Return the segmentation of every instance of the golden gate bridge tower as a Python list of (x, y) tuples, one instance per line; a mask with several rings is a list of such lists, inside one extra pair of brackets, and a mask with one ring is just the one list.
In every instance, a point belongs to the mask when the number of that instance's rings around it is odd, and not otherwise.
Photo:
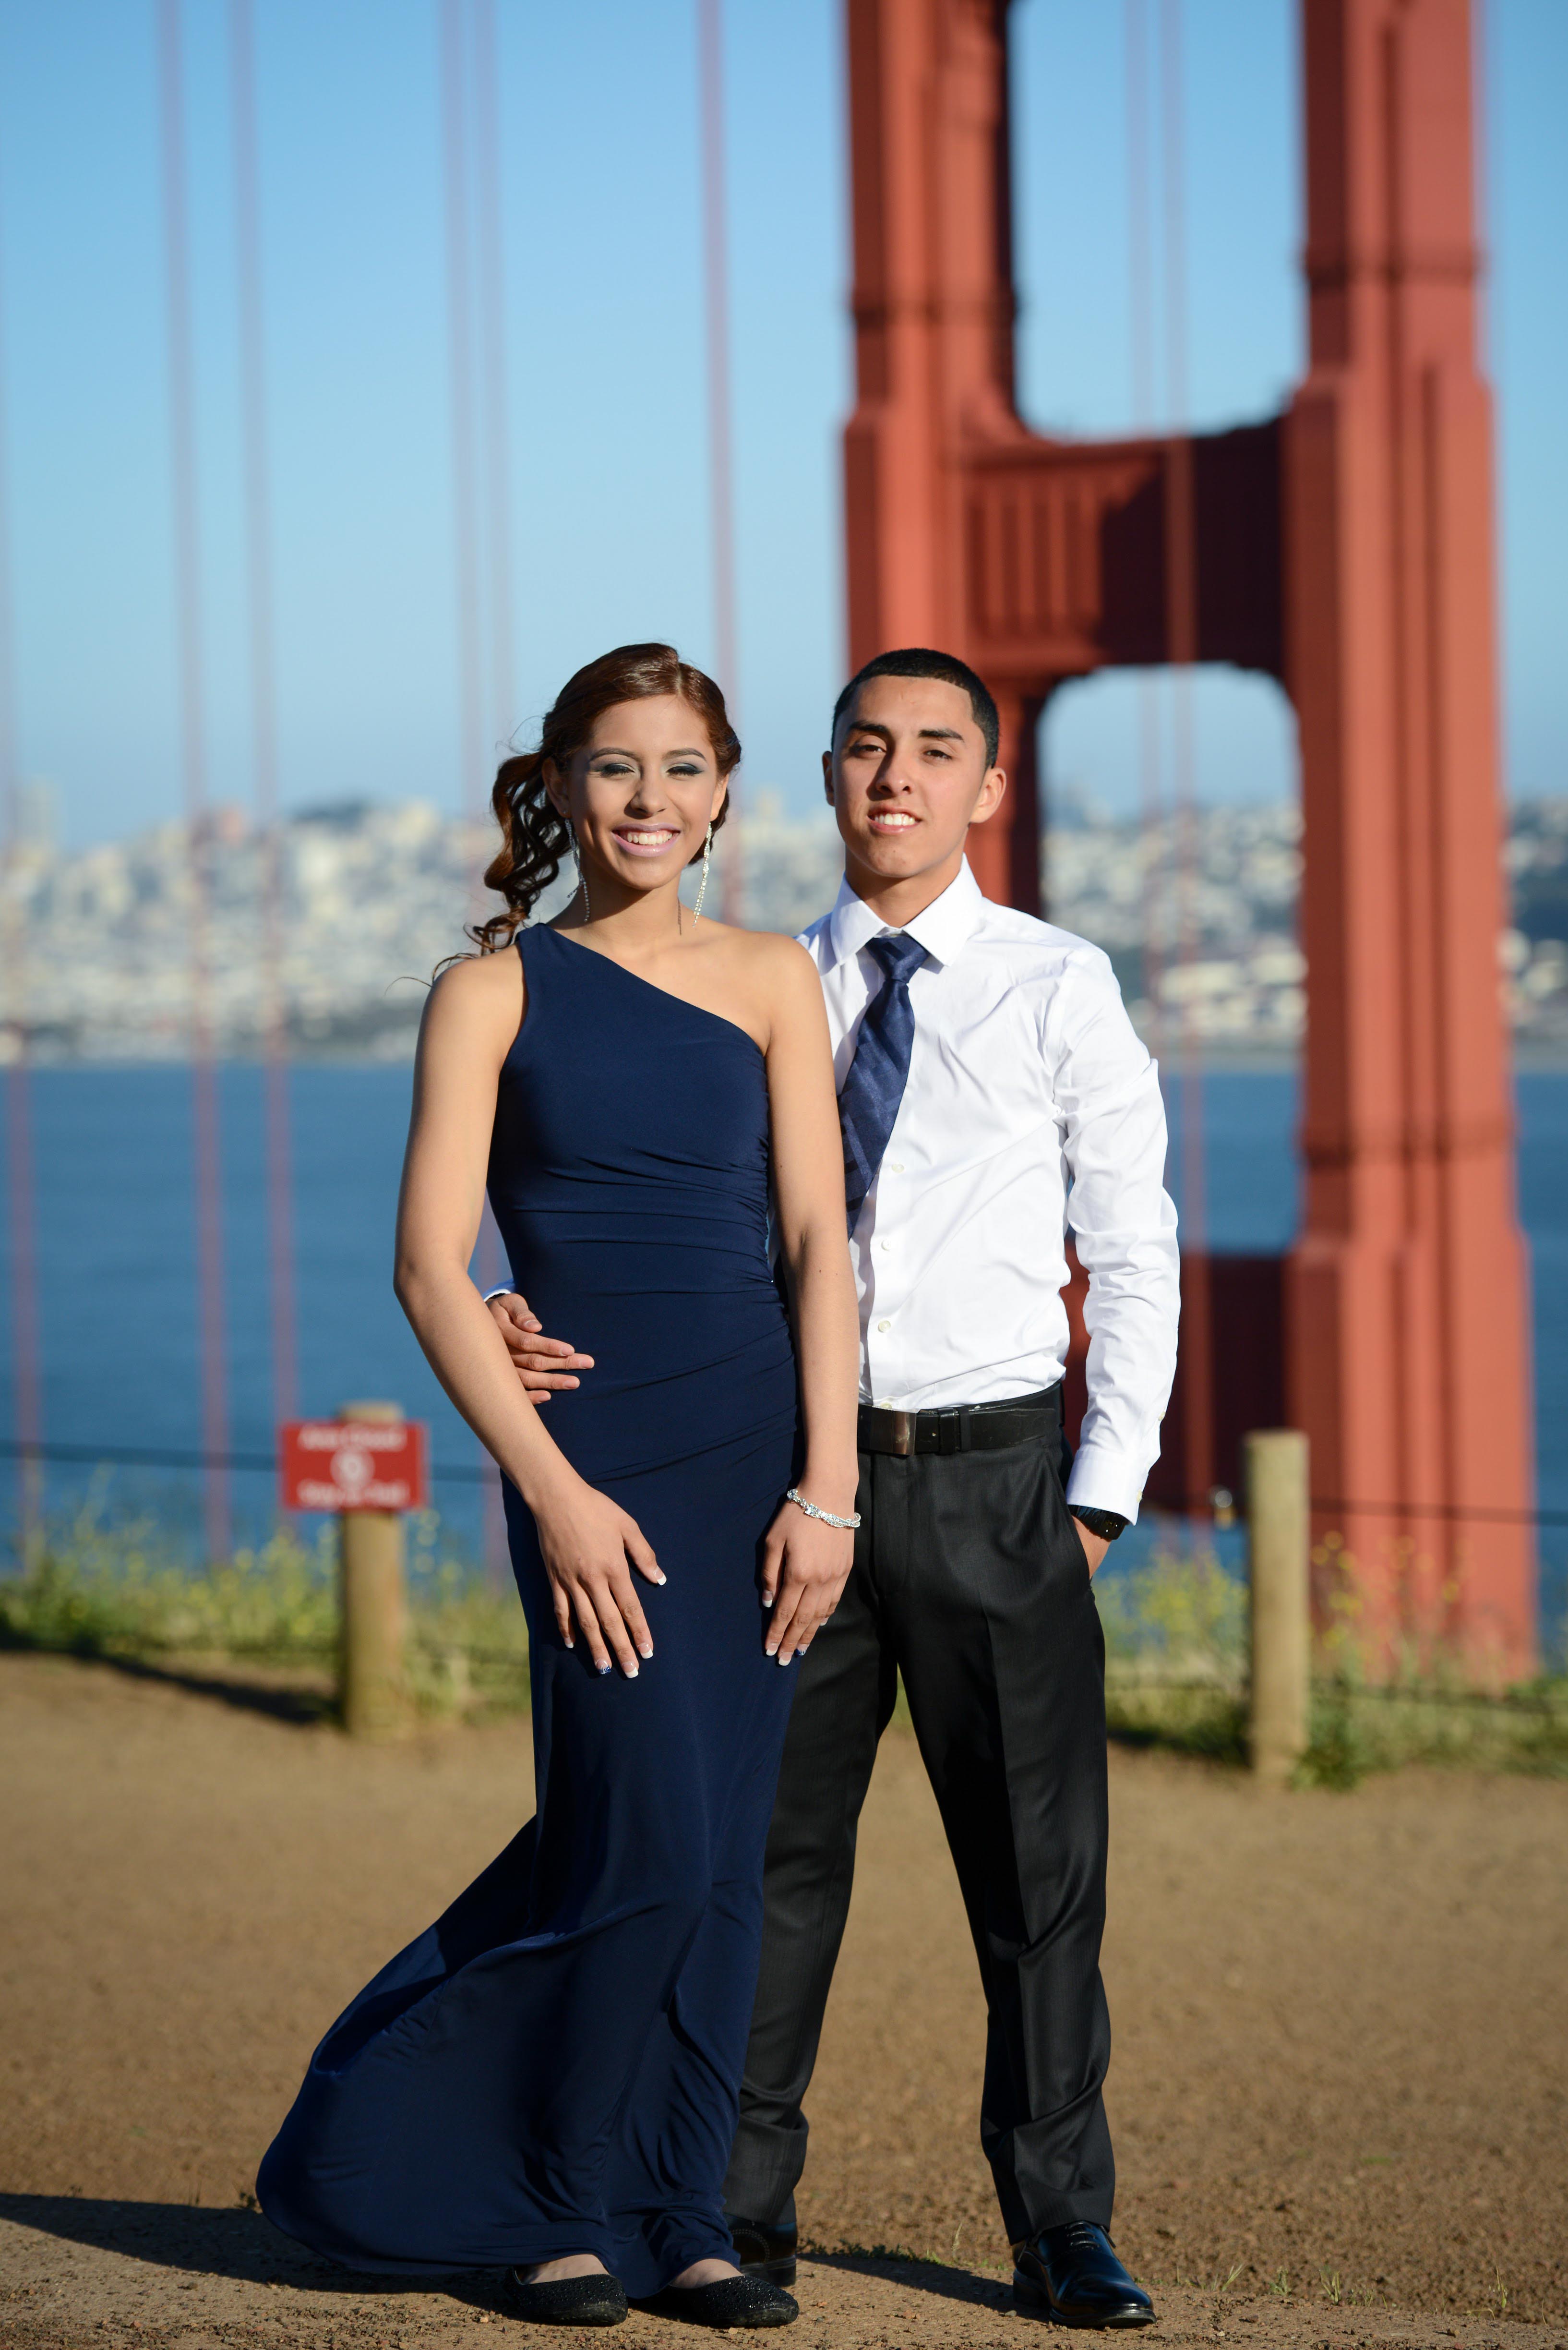
[(1308, 965), (1303, 1225), (1281, 1274), (1243, 1295), (1199, 1250), (1184, 1278), (1184, 1369), (1163, 1465), (1186, 1497), (1204, 1494), (1222, 1469), (1238, 1408), (1233, 1373), (1265, 1304), (1282, 1409), (1311, 1439), (1318, 1565), (1319, 1605), (1347, 1602), (1376, 1664), (1440, 1640), (1481, 1670), (1518, 1676), (1534, 1661), (1527, 1273), (1514, 1205), (1513, 1129), (1497, 956), (1501, 924), (1491, 404), (1478, 362), (1470, 7), (1466, 0), (1302, 0), (1309, 367), (1283, 414), (1225, 432), (1090, 442), (1040, 437), (1021, 421), (1014, 400), (1006, 0), (848, 0), (857, 397), (845, 447), (851, 661), (896, 644), (935, 643), (962, 653), (997, 690), (1012, 791), (1000, 819), (971, 837), (973, 869), (990, 895), (1039, 909), (1038, 719), (1056, 687), (1111, 665), (1228, 663), (1275, 678), (1293, 702), (1299, 731), (1304, 840), (1302, 932)]

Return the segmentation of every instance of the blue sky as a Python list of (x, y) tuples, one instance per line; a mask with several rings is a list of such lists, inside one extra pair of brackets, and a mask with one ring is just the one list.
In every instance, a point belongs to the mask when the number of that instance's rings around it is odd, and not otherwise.
[[(456, 636), (436, 0), (257, 0), (265, 265), (277, 586), (282, 792), (291, 806), (356, 795), (460, 797)], [(516, 622), (510, 709), (524, 730), (571, 668), (611, 642), (657, 633), (712, 659), (694, 0), (499, 0)], [(67, 837), (119, 833), (176, 813), (180, 796), (152, 0), (12, 0), (0, 9), (0, 274), (22, 771), (51, 779)], [(837, 446), (851, 387), (838, 0), (726, 0), (739, 555), (739, 708), (750, 779), (805, 808), (842, 658)], [(1559, 411), (1568, 348), (1561, 229), (1568, 215), (1568, 10), (1560, 0), (1489, 0), (1485, 33), (1490, 360), (1500, 396), (1507, 745), (1514, 791), (1568, 790), (1568, 667), (1557, 651), (1568, 494)], [(1122, 430), (1133, 418), (1121, 8), (1108, 0), (1018, 0), (1014, 14), (1022, 395), (1032, 421), (1076, 433)], [(1192, 420), (1212, 424), (1275, 409), (1301, 365), (1293, 12), (1287, 0), (1185, 0)], [(240, 802), (250, 795), (225, 10), (217, 0), (185, 0), (211, 788)], [(1268, 796), (1291, 787), (1289, 713), (1266, 684), (1218, 677), (1199, 682), (1199, 776), (1206, 797)], [(1132, 681), (1121, 678), (1064, 692), (1047, 728), (1050, 773), (1118, 804), (1131, 796)]]

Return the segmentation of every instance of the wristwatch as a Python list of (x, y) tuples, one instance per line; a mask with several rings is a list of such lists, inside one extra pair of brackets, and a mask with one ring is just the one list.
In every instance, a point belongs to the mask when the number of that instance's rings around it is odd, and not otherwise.
[(1116, 1541), (1129, 1523), (1128, 1518), (1113, 1512), (1077, 1507), (1069, 1503), (1070, 1513), (1090, 1533), (1107, 1543)]

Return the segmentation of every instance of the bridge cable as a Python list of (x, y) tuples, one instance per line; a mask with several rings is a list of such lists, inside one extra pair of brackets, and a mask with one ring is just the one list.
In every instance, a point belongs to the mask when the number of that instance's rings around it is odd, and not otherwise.
[(261, 953), (261, 1041), (264, 1077), (264, 1139), (274, 1419), (277, 1423), (296, 1418), (299, 1407), (287, 1017), (284, 974), (286, 920), (284, 841), (279, 804), (272, 506), (263, 306), (254, 0), (230, 0), (229, 19), (247, 608), (253, 736), (253, 785), (260, 873)]
[(232, 1554), (232, 1510), (228, 1470), (227, 1360), (222, 1217), (220, 1110), (212, 1007), (212, 823), (207, 785), (199, 543), (194, 452), (194, 384), (189, 272), (189, 234), (181, 0), (158, 0), (158, 74), (171, 447), (171, 474), (181, 761), (192, 907), (190, 932), (190, 1026), (202, 1451), (209, 1457), (204, 1480), (204, 1530), (209, 1556), (218, 1562)]
[[(473, 902), (479, 902), (478, 873), (488, 859), (488, 778), (494, 754), (514, 730), (511, 484), (505, 340), (506, 298), (503, 217), (497, 41), (494, 0), (441, 0), (440, 39), (450, 405), (459, 681), (460, 808), (475, 862)], [(499, 1583), (509, 1575), (500, 1471), (482, 1448), (483, 1553), (487, 1573)], [(497, 1286), (502, 1277), (501, 1239), (486, 1200), (476, 1246), (476, 1274), (482, 1289)]]
[(18, 1553), (25, 1566), (35, 1563), (41, 1545), (44, 1510), (41, 1335), (36, 1274), (36, 1190), (27, 1008), (28, 884), (22, 818), (16, 704), (5, 340), (0, 300), (0, 1038), (5, 1044), (5, 1159), (15, 1431), (18, 1451)]
[[(1135, 431), (1155, 432), (1157, 355), (1164, 409), (1166, 678), (1141, 681), (1138, 711), (1144, 993), (1151, 1048), (1162, 1063), (1168, 1100), (1178, 1114), (1177, 1166), (1183, 1241), (1181, 1382), (1182, 1480), (1189, 1495), (1208, 1493), (1215, 1482), (1211, 1303), (1207, 1249), (1205, 1125), (1201, 1068), (1191, 989), (1181, 982), (1197, 953), (1199, 855), (1192, 668), (1198, 654), (1196, 543), (1192, 442), (1189, 435), (1188, 306), (1180, 0), (1124, 0), (1132, 385)], [(1151, 163), (1158, 134), (1158, 199)], [(1168, 1016), (1167, 997), (1175, 992), (1174, 1023)], [(1168, 810), (1163, 769), (1171, 776)], [(1156, 219), (1161, 231), (1156, 268)], [(1169, 989), (1172, 958), (1178, 984)]]
[[(739, 702), (736, 610), (737, 598), (727, 224), (722, 0), (698, 0), (698, 43), (701, 120), (704, 290), (708, 387), (708, 432), (714, 642), (718, 678), (733, 720)], [(739, 926), (744, 920), (744, 855), (735, 776), (732, 775), (722, 870), (722, 900), (724, 920)]]

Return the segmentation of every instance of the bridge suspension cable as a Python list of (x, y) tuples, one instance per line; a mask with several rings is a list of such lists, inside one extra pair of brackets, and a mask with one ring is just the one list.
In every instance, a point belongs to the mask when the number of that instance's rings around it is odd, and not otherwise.
[(229, 16), (246, 578), (253, 739), (254, 798), (260, 863), (262, 1045), (266, 1210), (274, 1416), (278, 1422), (294, 1418), (299, 1407), (287, 1031), (284, 981), (286, 906), (278, 776), (271, 482), (262, 288), (259, 173), (253, 0), (230, 0)]
[(19, 1546), (22, 1562), (31, 1565), (39, 1548), (43, 1522), (43, 1425), (40, 1326), (36, 1274), (36, 1196), (26, 995), (27, 925), (16, 707), (5, 341), (0, 330), (0, 983), (5, 994), (0, 1035), (5, 1045), (5, 1167), (15, 1435), (19, 1449), (17, 1460)]
[[(478, 903), (479, 844), (488, 812), (489, 767), (516, 725), (513, 598), (510, 441), (505, 322), (508, 315), (501, 172), (499, 63), (495, 0), (441, 0), (440, 42), (452, 468), (459, 682), (460, 808), (471, 832), (475, 861), (473, 900)], [(487, 1571), (499, 1581), (506, 1573), (507, 1547), (499, 1471), (482, 1454), (483, 1549)], [(482, 1288), (496, 1286), (503, 1274), (499, 1232), (486, 1202), (477, 1243), (476, 1271)]]
[(209, 1460), (204, 1480), (204, 1534), (210, 1557), (226, 1559), (232, 1552), (231, 1490), (225, 1461), (229, 1447), (222, 1220), (220, 1110), (212, 1013), (211, 821), (207, 785), (200, 562), (194, 453), (194, 389), (189, 272), (189, 236), (181, 0), (159, 0), (157, 27), (171, 469), (181, 768), (189, 857), (191, 1040), (201, 1408), (203, 1451)]
[[(1152, 411), (1155, 353), (1160, 355), (1167, 453), (1165, 526), (1169, 799), (1173, 891), (1145, 889), (1145, 966), (1157, 1043), (1163, 1043), (1168, 932), (1179, 974), (1189, 972), (1198, 952), (1199, 887), (1193, 669), (1198, 650), (1194, 460), (1189, 429), (1186, 190), (1181, 0), (1125, 0), (1134, 404), (1147, 417)], [(1175, 1013), (1179, 1185), (1184, 1254), (1181, 1413), (1185, 1481), (1189, 1492), (1207, 1492), (1214, 1479), (1212, 1314), (1207, 1255), (1206, 1148), (1201, 1050), (1191, 986), (1179, 984)], [(1165, 816), (1156, 687), (1149, 680), (1139, 717), (1146, 873), (1156, 864)], [(1156, 115), (1151, 33), (1157, 37), (1160, 335), (1155, 331), (1154, 173), (1149, 165)], [(1157, 897), (1168, 899), (1165, 920), (1152, 920)]]
[[(1148, 0), (1124, 0), (1124, 21), (1129, 247), (1129, 330), (1133, 430), (1137, 434), (1152, 433), (1156, 426), (1154, 347), (1153, 207), (1149, 169), (1152, 141), (1149, 78)], [(1137, 682), (1137, 759), (1139, 789), (1142, 925), (1141, 983), (1155, 1057), (1164, 1057), (1160, 993), (1163, 962), (1160, 926), (1165, 916), (1165, 878), (1162, 863), (1163, 796), (1160, 744), (1160, 700), (1158, 680), (1146, 671)]]
[[(727, 223), (722, 0), (698, 0), (698, 41), (701, 141), (704, 302), (707, 356), (709, 464), (714, 640), (718, 678), (733, 718), (738, 707), (735, 536)], [(732, 775), (722, 873), (722, 901), (725, 921), (739, 925), (744, 918), (744, 861), (740, 805)]]

